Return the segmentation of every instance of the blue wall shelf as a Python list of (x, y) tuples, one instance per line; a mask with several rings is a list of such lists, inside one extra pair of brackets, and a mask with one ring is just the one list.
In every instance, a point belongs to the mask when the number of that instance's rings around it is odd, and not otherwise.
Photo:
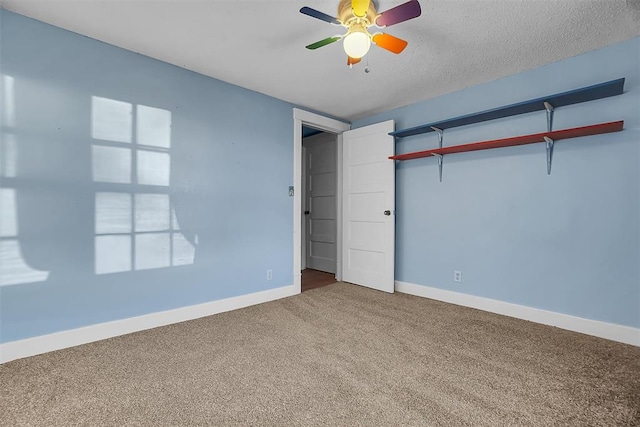
[(550, 105), (555, 108), (622, 94), (625, 78), (615, 80), (535, 99), (453, 118), (410, 128), (389, 133), (396, 138), (400, 138), (477, 123), (537, 111), (548, 110)]

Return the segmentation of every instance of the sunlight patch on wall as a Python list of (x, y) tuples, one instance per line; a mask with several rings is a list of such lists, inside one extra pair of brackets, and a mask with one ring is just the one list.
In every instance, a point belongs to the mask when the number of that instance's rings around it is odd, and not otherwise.
[(92, 105), (91, 124), (92, 138), (101, 140), (126, 143), (130, 143), (132, 134), (132, 106), (130, 103), (118, 101), (111, 99), (93, 96), (92, 99)]
[(98, 182), (123, 183), (127, 184), (131, 182), (131, 150), (127, 148), (93, 145), (92, 151), (93, 181)]
[(15, 178), (17, 175), (17, 142), (14, 134), (4, 133), (0, 145), (0, 176), (8, 178)]
[(12, 76), (2, 75), (2, 82), (0, 87), (2, 102), (1, 101), (2, 109), (1, 118), (3, 127), (2, 132), (2, 138), (0, 138), (0, 176), (5, 177), (16, 177), (17, 155), (17, 148), (15, 135), (12, 131), (15, 129), (16, 123), (15, 100), (15, 80)]
[(137, 179), (139, 184), (147, 185), (168, 186), (170, 185), (170, 155), (167, 153), (142, 150), (137, 150)]
[(132, 233), (132, 199), (131, 194), (124, 193), (101, 192), (96, 194), (96, 201), (95, 210), (96, 214), (95, 229), (95, 234), (124, 233)]
[(136, 270), (151, 269), (171, 266), (170, 239), (170, 233), (146, 233), (144, 234), (136, 234), (136, 249), (135, 266)]
[(98, 235), (95, 239), (95, 270), (96, 274), (102, 274), (131, 271), (131, 248), (132, 244), (130, 235)]
[(0, 286), (14, 285), (38, 282), (48, 280), (49, 272), (34, 269), (27, 265), (22, 255), (20, 244), (17, 240), (3, 240), (0, 241)]
[(136, 121), (137, 127), (137, 144), (144, 145), (169, 149), (171, 146), (171, 112), (167, 110), (140, 105), (137, 105), (137, 117)]
[(18, 233), (17, 222), (16, 189), (11, 188), (0, 188), (0, 205), (2, 214), (0, 217), (0, 237), (7, 238), (16, 238)]
[(43, 281), (47, 279), (49, 272), (36, 270), (30, 267), (23, 258), (18, 237), (17, 207), (16, 190), (12, 188), (0, 188), (0, 286), (22, 284)]
[(187, 240), (181, 232), (175, 213), (167, 194), (137, 194), (110, 192), (97, 192), (95, 202), (96, 220), (95, 224), (96, 240), (96, 274), (104, 274), (193, 264), (195, 257), (195, 246)]
[(125, 102), (96, 97), (92, 97), (92, 133), (94, 137), (92, 161), (94, 181), (113, 185), (113, 191), (97, 191), (95, 198), (95, 274), (104, 274), (193, 264), (195, 257), (195, 246), (181, 233), (169, 195), (170, 183), (171, 111), (142, 105), (135, 106)]
[(165, 194), (135, 194), (135, 232), (148, 231), (167, 231), (170, 227), (170, 209), (169, 196)]
[(173, 233), (173, 250), (172, 263), (174, 266), (183, 265), (188, 265), (193, 264), (195, 256), (195, 246), (186, 239), (183, 234), (179, 233)]
[(16, 134), (16, 127), (17, 123), (15, 97), (15, 80), (12, 76), (2, 75), (0, 87), (1, 93), (1, 103), (2, 137), (0, 141), (0, 175), (3, 179), (0, 191), (0, 286), (15, 285), (43, 281), (48, 278), (50, 272), (37, 270), (30, 267), (23, 257), (21, 245), (19, 238), (17, 194), (16, 186), (18, 150)]
[(15, 97), (15, 81), (12, 76), (4, 75), (2, 77), (2, 122), (4, 127), (16, 127)]

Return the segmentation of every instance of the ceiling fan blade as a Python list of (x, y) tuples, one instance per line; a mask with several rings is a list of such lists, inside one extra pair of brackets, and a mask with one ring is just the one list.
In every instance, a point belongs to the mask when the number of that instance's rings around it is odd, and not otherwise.
[(412, 0), (388, 10), (378, 15), (375, 21), (375, 24), (380, 27), (386, 27), (412, 19), (421, 15), (421, 8), (418, 0)]
[(319, 41), (306, 46), (307, 49), (314, 50), (324, 46), (335, 42), (341, 39), (343, 37), (341, 36), (334, 36)]
[(409, 43), (407, 41), (403, 40), (385, 33), (377, 33), (372, 37), (372, 41), (378, 46), (391, 52), (397, 54), (401, 53), (406, 47)]
[(361, 58), (353, 58), (349, 56), (348, 55), (347, 64), (349, 66), (351, 66), (356, 64), (360, 62), (361, 60)]
[(321, 20), (330, 23), (338, 25), (343, 24), (338, 19), (317, 10), (305, 6), (300, 9), (300, 12), (304, 14)]
[(370, 0), (352, 0), (352, 9), (354, 14), (359, 17), (363, 17), (366, 16), (370, 4)]

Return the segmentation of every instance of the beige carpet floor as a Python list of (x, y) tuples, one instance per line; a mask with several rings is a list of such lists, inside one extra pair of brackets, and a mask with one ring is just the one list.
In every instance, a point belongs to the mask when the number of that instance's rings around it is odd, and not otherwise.
[(5, 426), (99, 426), (281, 425), (292, 426), (427, 426), (588, 425), (611, 426), (640, 424), (640, 348), (514, 319), (402, 294), (390, 295), (352, 285), (338, 283), (278, 301), (166, 327), (154, 329), (0, 365), (0, 425)]

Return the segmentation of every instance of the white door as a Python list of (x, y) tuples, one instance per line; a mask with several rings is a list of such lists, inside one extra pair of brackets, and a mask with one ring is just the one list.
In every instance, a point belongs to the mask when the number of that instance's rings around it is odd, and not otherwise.
[(394, 131), (394, 122), (392, 120), (344, 132), (343, 139), (343, 281), (349, 282), (392, 293), (394, 289), (395, 182), (395, 168), (394, 161), (387, 158), (394, 154), (394, 138), (387, 133)]
[(306, 267), (313, 269), (336, 274), (336, 235), (337, 231), (336, 214), (337, 175), (336, 171), (337, 155), (337, 139), (335, 134), (322, 133), (304, 139), (306, 172), (305, 181), (306, 185), (304, 215), (306, 219)]

